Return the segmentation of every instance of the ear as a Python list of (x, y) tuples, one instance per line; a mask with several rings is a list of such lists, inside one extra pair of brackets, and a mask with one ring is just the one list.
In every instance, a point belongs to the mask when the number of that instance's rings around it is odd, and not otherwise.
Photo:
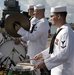
[(60, 13), (59, 15), (58, 13), (58, 19), (62, 18), (61, 17)]

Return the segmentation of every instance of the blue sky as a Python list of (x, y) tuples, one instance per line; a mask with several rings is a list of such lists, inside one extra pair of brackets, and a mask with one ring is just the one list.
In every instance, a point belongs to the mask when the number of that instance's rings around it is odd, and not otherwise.
[[(37, 5), (35, 4), (41, 3), (45, 5), (46, 9), (45, 16), (48, 17), (50, 16), (50, 9), (52, 6), (61, 5), (66, 5), (68, 10), (67, 21), (68, 22), (73, 22), (74, 24), (74, 0), (16, 0), (19, 1), (19, 4), (22, 11), (27, 11), (29, 5), (32, 4)], [(0, 11), (1, 9), (0, 14), (0, 19), (2, 15), (1, 12), (3, 8), (4, 10), (4, 0), (0, 0)]]

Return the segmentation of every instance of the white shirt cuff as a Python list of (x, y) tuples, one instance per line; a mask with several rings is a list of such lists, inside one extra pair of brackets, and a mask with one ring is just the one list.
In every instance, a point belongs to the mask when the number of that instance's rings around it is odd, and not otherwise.
[(22, 27), (18, 30), (17, 34), (21, 35), (22, 36), (26, 35), (27, 31), (23, 28)]

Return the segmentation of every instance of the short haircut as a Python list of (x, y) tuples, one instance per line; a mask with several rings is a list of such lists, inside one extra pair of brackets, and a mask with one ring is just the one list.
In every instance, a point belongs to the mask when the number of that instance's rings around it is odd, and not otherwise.
[(53, 12), (57, 15), (59, 14), (65, 19), (67, 15), (67, 12)]

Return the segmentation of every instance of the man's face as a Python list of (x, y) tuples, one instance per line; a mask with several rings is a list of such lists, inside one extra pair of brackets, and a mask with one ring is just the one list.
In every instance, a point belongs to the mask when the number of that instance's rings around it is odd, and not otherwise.
[(39, 14), (39, 13), (37, 9), (35, 11), (34, 9), (34, 14), (37, 19)]
[(50, 17), (52, 24), (53, 25), (57, 25), (58, 19), (58, 15), (57, 15), (53, 13), (51, 13)]
[(29, 16), (33, 16), (34, 10), (35, 9), (28, 9), (28, 14)]

